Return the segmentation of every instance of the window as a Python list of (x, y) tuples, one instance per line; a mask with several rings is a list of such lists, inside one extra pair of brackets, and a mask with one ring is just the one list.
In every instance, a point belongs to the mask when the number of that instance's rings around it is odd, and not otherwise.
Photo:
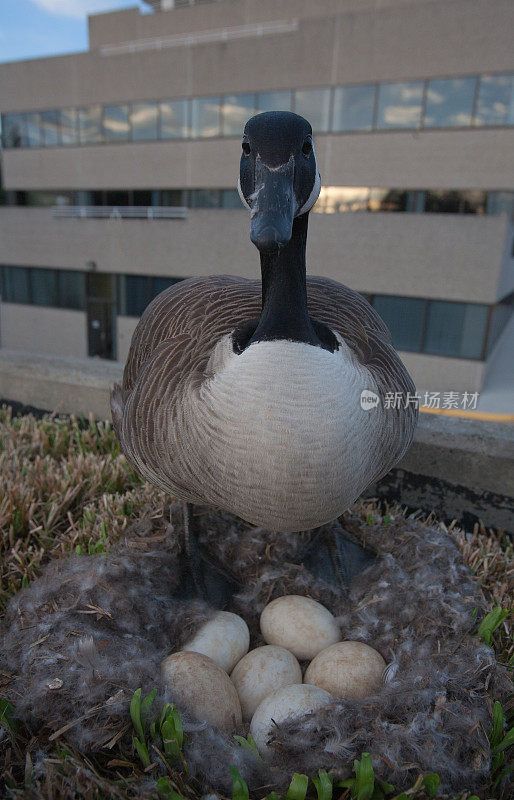
[(314, 132), (327, 132), (329, 125), (330, 91), (328, 88), (295, 91), (295, 113), (299, 114), (309, 121)]
[(471, 120), (477, 78), (471, 78), (436, 80), (429, 81), (427, 86), (426, 107), (424, 119), (424, 127), (462, 127), (471, 125)]
[(391, 189), (371, 188), (369, 206), (370, 211), (393, 212), (403, 212), (407, 211), (408, 192), (405, 190)]
[(375, 96), (376, 90), (375, 85), (366, 85), (335, 88), (334, 94), (333, 131), (348, 131), (371, 130), (373, 125)]
[(59, 303), (61, 307), (71, 309), (84, 310), (86, 306), (86, 278), (85, 273), (71, 270), (58, 270), (58, 285)]
[(220, 135), (220, 98), (216, 97), (207, 97), (205, 98), (193, 98), (191, 105), (191, 110), (192, 118), (191, 125), (193, 137), (211, 137)]
[(109, 190), (105, 192), (105, 205), (110, 206), (128, 206), (132, 205), (130, 195), (128, 191), (122, 190)]
[(63, 145), (74, 145), (78, 143), (78, 127), (77, 110), (73, 108), (61, 110), (61, 141)]
[(165, 290), (181, 280), (179, 278), (157, 277), (151, 277), (151, 289), (152, 299)]
[(97, 143), (103, 141), (102, 128), (102, 109), (100, 105), (96, 105), (85, 108), (78, 109), (78, 114), (80, 138), (80, 142), (84, 144)]
[(160, 103), (160, 139), (186, 138), (189, 134), (188, 111), (188, 105), (189, 101), (185, 99), (166, 101)]
[(5, 148), (16, 148), (25, 147), (27, 141), (26, 132), (25, 115), (17, 113), (2, 114), (2, 132), (3, 144)]
[(291, 91), (287, 90), (285, 91), (278, 91), (262, 92), (257, 95), (257, 109), (258, 113), (269, 111), (291, 111), (292, 99), (292, 95)]
[(493, 215), (506, 214), (510, 217), (514, 217), (514, 192), (501, 192), (488, 192), (487, 197), (486, 210), (487, 214)]
[(255, 113), (255, 98), (254, 94), (240, 94), (225, 96), (223, 106), (223, 134), (227, 136), (237, 136), (242, 135), (246, 123)]
[(448, 190), (437, 191), (431, 190), (425, 192), (425, 200), (424, 211), (430, 213), (474, 213), (481, 214), (485, 213), (486, 207), (486, 194), (482, 191), (470, 190), (466, 191)]
[(43, 143), (41, 135), (41, 124), (40, 115), (37, 113), (29, 113), (25, 115), (26, 135), (26, 143), (28, 147), (39, 147)]
[(132, 105), (130, 115), (130, 123), (132, 131), (132, 141), (150, 140), (154, 140), (158, 138), (158, 105), (155, 103), (138, 103)]
[(4, 289), (5, 295), (4, 300), (7, 302), (29, 304), (31, 301), (29, 277), (29, 270), (24, 267), (15, 267), (5, 266), (3, 270), (4, 274)]
[(60, 111), (51, 110), (42, 111), (40, 115), (41, 121), (41, 143), (45, 146), (54, 146), (59, 145), (61, 141), (60, 136)]
[(428, 301), (428, 308), (425, 339), (423, 350), (427, 353), (448, 356), (454, 356), (473, 359), (481, 359), (487, 326), (488, 306), (484, 305), (442, 301)]
[(224, 209), (242, 209), (243, 205), (239, 195), (238, 191), (234, 189), (222, 189), (221, 192), (221, 207)]
[(128, 105), (108, 105), (103, 107), (103, 132), (106, 141), (128, 141), (130, 132)]
[(148, 276), (130, 275), (120, 275), (120, 290), (119, 294), (121, 309), (121, 314), (127, 316), (140, 316), (151, 300), (151, 288)]
[(421, 348), (426, 301), (424, 299), (376, 295), (373, 299), (372, 305), (387, 325), (391, 333), (395, 347), (401, 350), (419, 352)]
[(184, 191), (180, 189), (175, 189), (171, 190), (161, 190), (160, 195), (160, 203), (162, 206), (177, 207), (184, 206), (185, 204)]
[(475, 119), (475, 125), (514, 125), (514, 75), (494, 75), (492, 76), (481, 76), (480, 81), (477, 112)]
[(321, 188), (319, 197), (312, 210), (317, 213), (331, 213), (354, 211), (367, 211), (368, 207), (369, 191), (369, 187), (349, 187), (330, 186)]
[(31, 295), (32, 303), (36, 305), (47, 306), (57, 306), (57, 277), (56, 270), (48, 269), (30, 268)]
[(420, 126), (423, 91), (423, 82), (406, 82), (404, 83), (393, 83), (383, 84), (379, 86), (377, 125), (378, 129), (407, 128), (416, 128)]
[(194, 189), (190, 191), (190, 207), (194, 209), (197, 208), (220, 208), (220, 191), (216, 189)]

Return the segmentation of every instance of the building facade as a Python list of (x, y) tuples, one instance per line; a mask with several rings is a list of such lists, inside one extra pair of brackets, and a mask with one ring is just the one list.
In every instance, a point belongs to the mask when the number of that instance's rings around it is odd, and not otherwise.
[(271, 109), (290, 109), (308, 118), (313, 127), (323, 189), (310, 220), (308, 271), (337, 279), (366, 295), (389, 325), (397, 347), (421, 390), (508, 393), (513, 350), (514, 236), (514, 56), (512, 45), (514, 6), (510, 0), (259, 0), (153, 0), (154, 14), (131, 9), (89, 17), (89, 52), (0, 65), (3, 194), (0, 212), (0, 346), (10, 350), (124, 361), (138, 316), (153, 296), (173, 281), (194, 275), (224, 273), (258, 277), (258, 253), (249, 241), (249, 221), (236, 193), (242, 126), (252, 114)]

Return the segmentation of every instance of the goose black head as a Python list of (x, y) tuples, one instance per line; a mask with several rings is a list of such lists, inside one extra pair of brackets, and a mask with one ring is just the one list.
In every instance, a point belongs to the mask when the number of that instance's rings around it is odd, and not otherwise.
[(312, 126), (302, 117), (290, 112), (271, 111), (259, 114), (249, 120), (244, 129), (238, 188), (242, 201), (251, 212), (251, 240), (261, 252), (271, 252), (286, 244), (291, 238), (294, 218), (308, 212), (315, 203), (321, 188), (321, 180), (318, 170), (312, 137)]

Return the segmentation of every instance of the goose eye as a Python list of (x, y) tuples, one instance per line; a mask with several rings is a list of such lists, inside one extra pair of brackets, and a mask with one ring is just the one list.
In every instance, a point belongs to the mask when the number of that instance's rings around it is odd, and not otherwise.
[(243, 141), (242, 144), (242, 149), (245, 156), (249, 156), (251, 151), (251, 148), (249, 143), (245, 141)]
[(306, 139), (302, 147), (302, 152), (305, 157), (309, 156), (312, 150), (312, 143), (311, 139)]

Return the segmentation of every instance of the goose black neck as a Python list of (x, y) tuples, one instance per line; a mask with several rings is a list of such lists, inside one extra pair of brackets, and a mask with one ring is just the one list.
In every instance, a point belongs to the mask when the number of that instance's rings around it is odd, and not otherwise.
[(252, 342), (280, 339), (285, 339), (317, 345), (321, 343), (315, 331), (307, 310), (306, 271), (306, 246), (308, 222), (308, 213), (294, 219), (290, 241), (275, 251), (269, 252), (261, 252), (262, 296), (262, 311), (258, 325), (251, 339)]

